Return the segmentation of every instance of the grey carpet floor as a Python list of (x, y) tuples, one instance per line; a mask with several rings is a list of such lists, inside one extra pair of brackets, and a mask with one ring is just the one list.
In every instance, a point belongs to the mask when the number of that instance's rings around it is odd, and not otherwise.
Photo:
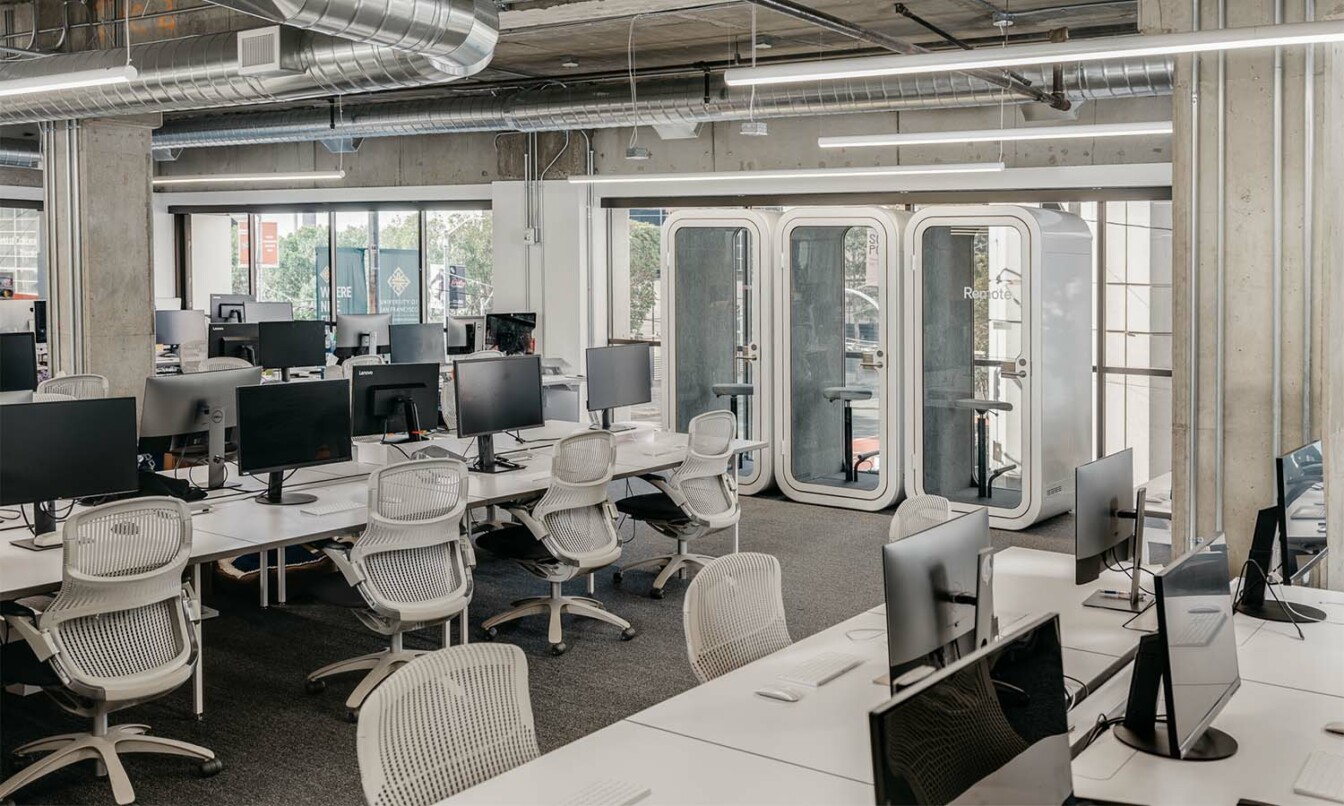
[[(355, 754), (355, 727), (344, 720), (344, 699), (357, 681), (355, 675), (333, 681), (324, 694), (305, 693), (305, 673), (328, 663), (382, 648), (383, 644), (347, 611), (317, 603), (294, 584), (288, 606), (258, 609), (254, 596), (216, 590), (209, 600), (222, 614), (205, 625), (206, 718), (199, 722), (192, 716), (189, 685), (163, 699), (114, 714), (113, 722), (147, 722), (155, 733), (210, 746), (224, 761), (227, 769), (212, 779), (198, 779), (194, 762), (169, 757), (131, 756), (126, 764), (140, 804), (310, 804), (332, 806), (363, 803)], [(662, 601), (648, 598), (651, 574), (629, 574), (619, 588), (608, 571), (597, 575), (597, 597), (640, 630), (634, 641), (622, 642), (615, 627), (590, 621), (566, 621), (567, 654), (557, 658), (548, 654), (544, 619), (501, 628), (499, 639), (520, 645), (528, 656), (533, 707), (542, 752), (565, 744), (688, 689), (695, 684), (685, 654), (681, 612), (685, 583), (673, 581)], [(781, 560), (789, 632), (799, 640), (881, 602), (881, 570), (878, 548), (885, 542), (890, 513), (861, 513), (800, 504), (773, 497), (743, 498), (741, 549), (769, 553)], [(65, 714), (44, 696), (17, 697), (6, 693), (0, 701), (0, 773), (11, 774), (10, 750), (24, 742), (59, 733), (87, 730), (87, 723)], [(542, 593), (545, 586), (514, 564), (481, 553), (471, 617), (473, 632), (484, 618), (507, 608), (512, 599)], [(86, 761), (60, 771), (18, 793), (19, 804), (112, 804), (107, 783), (93, 777), (92, 764)], [(1072, 520), (1063, 515), (1024, 533), (994, 533), (995, 547), (1014, 545), (1058, 551), (1072, 551)], [(642, 527), (623, 555), (630, 561), (668, 552), (675, 544)], [(730, 550), (730, 536), (697, 542), (697, 550), (716, 555)], [(409, 637), (407, 646), (433, 649), (439, 642), (438, 630)]]

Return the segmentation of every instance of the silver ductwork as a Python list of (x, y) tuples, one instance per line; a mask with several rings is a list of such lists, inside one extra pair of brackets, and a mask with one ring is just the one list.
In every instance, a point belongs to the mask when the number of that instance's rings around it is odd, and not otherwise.
[[(238, 33), (224, 33), (142, 44), (131, 48), (131, 60), (139, 75), (128, 83), (69, 89), (6, 98), (0, 109), (0, 124), (198, 109), (415, 87), (449, 82), (475, 73), (488, 63), (498, 36), (498, 17), (492, 0), (406, 0), (396, 10), (401, 13), (448, 8), (439, 16), (456, 27), (439, 33), (439, 49), (432, 57), (386, 45), (335, 37), (322, 32), (282, 29), (287, 35), (278, 36), (282, 68), (246, 76), (239, 70)], [(0, 64), (0, 81), (120, 66), (126, 62), (126, 51), (97, 50)], [(321, 17), (325, 29), (335, 29), (334, 16)], [(365, 31), (371, 25), (350, 23), (349, 31)], [(415, 30), (423, 19), (406, 21), (405, 26)], [(391, 39), (392, 23), (386, 23), (383, 38)], [(382, 7), (388, 12), (396, 3)]]
[[(153, 135), (156, 150), (323, 140), (334, 137), (372, 137), (482, 131), (538, 131), (624, 127), (634, 125), (689, 124), (744, 120), (1019, 103), (1028, 101), (970, 76), (951, 73), (820, 83), (797, 87), (757, 88), (754, 99), (750, 91), (731, 90), (720, 84), (707, 90), (702, 79), (642, 82), (635, 103), (625, 85), (578, 90), (555, 86), (508, 95), (458, 95), (442, 99), (384, 102), (347, 107), (342, 120), (335, 123), (325, 110), (310, 109), (225, 115), (168, 123)], [(1064, 93), (1073, 101), (1171, 95), (1174, 69), (1165, 57), (1072, 65), (1064, 69)], [(1052, 80), (1050, 67), (1022, 71), (1033, 84), (1048, 86)]]
[(23, 168), (40, 169), (41, 156), (38, 144), (18, 139), (0, 139), (0, 167)]

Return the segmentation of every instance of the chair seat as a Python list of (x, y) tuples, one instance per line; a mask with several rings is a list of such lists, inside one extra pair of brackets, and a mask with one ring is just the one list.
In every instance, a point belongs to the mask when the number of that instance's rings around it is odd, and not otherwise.
[(476, 543), (480, 548), (498, 556), (518, 560), (553, 560), (552, 556), (546, 548), (531, 532), (525, 525), (509, 525), (502, 528), (493, 530), (477, 538)]
[(714, 394), (719, 397), (728, 396), (750, 396), (754, 395), (754, 385), (747, 383), (720, 383), (712, 385), (711, 389)]
[(663, 491), (623, 498), (615, 502), (618, 511), (641, 521), (657, 521), (666, 522), (689, 521), (685, 513)]
[(823, 396), (828, 400), (845, 400), (849, 401), (868, 400), (873, 397), (873, 393), (871, 389), (865, 387), (847, 386), (837, 386), (823, 388)]

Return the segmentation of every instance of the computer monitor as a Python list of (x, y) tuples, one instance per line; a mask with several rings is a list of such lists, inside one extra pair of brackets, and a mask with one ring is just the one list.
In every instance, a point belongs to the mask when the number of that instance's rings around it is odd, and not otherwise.
[(349, 382), (343, 379), (239, 387), (237, 391), (238, 433), (238, 463), (240, 472), (249, 475), (268, 474), (268, 489), (256, 499), (268, 505), (298, 505), (314, 502), (316, 497), (308, 494), (283, 492), (285, 471), (306, 467), (349, 461), (352, 455)]
[(434, 323), (428, 324), (394, 324), (389, 327), (391, 364), (448, 364), (444, 328)]
[(217, 324), (212, 323), (209, 327), (207, 346), (208, 357), (230, 357), (241, 358), (253, 364), (258, 364), (259, 330), (257, 324), (239, 324), (235, 323)]
[(0, 393), (31, 392), (37, 388), (37, 368), (35, 335), (31, 332), (15, 332), (13, 333), (0, 333)]
[(491, 313), (486, 316), (486, 332), (489, 344), (507, 355), (530, 354), (533, 350), (533, 336), (537, 323), (537, 315), (533, 313)]
[(1318, 440), (1276, 458), (1277, 496), (1282, 574), (1285, 584), (1293, 585), (1302, 570), (1298, 565), (1298, 554), (1305, 552), (1321, 554), (1326, 546), (1326, 515), (1322, 443)]
[(473, 344), (472, 334), (468, 332), (469, 323), (450, 316), (445, 316), (445, 344), (450, 353), (455, 349), (461, 350), (471, 348)]
[(1271, 601), (1265, 598), (1271, 584), (1268, 576), (1274, 568), (1274, 557), (1276, 541), (1280, 528), (1281, 507), (1277, 505), (1262, 509), (1258, 512), (1248, 558), (1240, 573), (1239, 594), (1234, 605), (1237, 612), (1268, 621), (1301, 623), (1306, 622), (1324, 621), (1326, 613), (1318, 608), (1296, 603), (1290, 604), (1276, 597)]
[(283, 380), (289, 381), (289, 369), (297, 367), (325, 366), (326, 360), (326, 323), (319, 321), (267, 321), (258, 324), (258, 364), (268, 369), (281, 369)]
[(1067, 704), (1058, 616), (1051, 614), (1036, 619), (952, 665), (903, 690), (869, 715), (876, 803), (909, 806), (960, 803), (999, 804), (1061, 804), (1074, 802)]
[(161, 345), (179, 345), (207, 341), (209, 322), (204, 312), (195, 310), (156, 310), (155, 315), (155, 343)]
[(910, 673), (944, 666), (993, 638), (992, 551), (987, 509), (981, 508), (883, 546), (882, 551), (890, 674), (893, 688), (908, 684)]
[(254, 324), (264, 322), (288, 322), (294, 320), (292, 302), (268, 302), (248, 301), (243, 304), (243, 322)]
[(54, 504), (55, 500), (130, 492), (138, 489), (136, 425), (136, 400), (132, 397), (109, 398), (0, 406), (0, 506), (34, 505), (33, 533), (40, 536), (57, 530)]
[(351, 391), (352, 417), (352, 432), (355, 436), (382, 435), (393, 433), (407, 433), (407, 441), (421, 441), (427, 428), (437, 425), (440, 372), (438, 363), (370, 365), (354, 367)]
[[(1221, 537), (1207, 543), (1160, 570), (1154, 578), (1159, 631), (1141, 636), (1133, 671), (1123, 723), (1115, 727), (1116, 738), (1128, 746), (1147, 753), (1183, 760), (1215, 760), (1230, 757), (1238, 749), (1235, 739), (1210, 725), (1240, 686), (1227, 546)], [(1163, 716), (1158, 714), (1158, 696), (1164, 697)]]
[(171, 376), (151, 376), (146, 379), (142, 407), (140, 435), (142, 439), (188, 436), (207, 433), (208, 490), (224, 487), (227, 475), (225, 462), (227, 430), (237, 425), (235, 402), (238, 387), (261, 384), (263, 370), (260, 366)]
[(652, 351), (647, 342), (586, 349), (586, 367), (588, 402), (588, 410), (602, 412), (601, 428), (612, 430), (611, 409), (652, 402)]
[(479, 472), (494, 473), (517, 469), (521, 465), (494, 457), (492, 434), (508, 430), (536, 427), (544, 424), (542, 375), (540, 356), (503, 356), (494, 358), (454, 361), (454, 386), (457, 433), (459, 437), (477, 436), (478, 440), (478, 459), (472, 469)]
[(390, 353), (390, 336), (391, 314), (338, 314), (336, 322), (336, 338), (335, 345), (338, 355), (345, 357), (361, 354)]
[(212, 322), (244, 322), (244, 303), (255, 301), (255, 296), (246, 294), (210, 294), (210, 316)]
[(1112, 591), (1096, 591), (1084, 602), (1084, 606), (1138, 613), (1152, 605), (1152, 597), (1143, 592), (1140, 585), (1143, 527), (1146, 516), (1146, 487), (1135, 493), (1133, 483), (1133, 451), (1127, 449), (1075, 468), (1075, 584), (1082, 585), (1097, 581), (1103, 568), (1130, 563), (1130, 586), (1126, 595), (1120, 596)]

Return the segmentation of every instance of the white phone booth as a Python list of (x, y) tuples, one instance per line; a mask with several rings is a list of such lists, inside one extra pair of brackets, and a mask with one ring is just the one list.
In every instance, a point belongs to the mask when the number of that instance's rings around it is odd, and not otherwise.
[(986, 507), (995, 528), (1020, 529), (1073, 508), (1075, 467), (1089, 460), (1092, 412), (1091, 355), (1092, 236), (1085, 222), (1073, 215), (1048, 209), (1010, 206), (939, 206), (920, 209), (909, 222), (906, 259), (911, 269), (906, 299), (906, 385), (910, 415), (905, 439), (910, 451), (906, 484), (909, 495), (932, 494), (949, 498), (954, 512)]

